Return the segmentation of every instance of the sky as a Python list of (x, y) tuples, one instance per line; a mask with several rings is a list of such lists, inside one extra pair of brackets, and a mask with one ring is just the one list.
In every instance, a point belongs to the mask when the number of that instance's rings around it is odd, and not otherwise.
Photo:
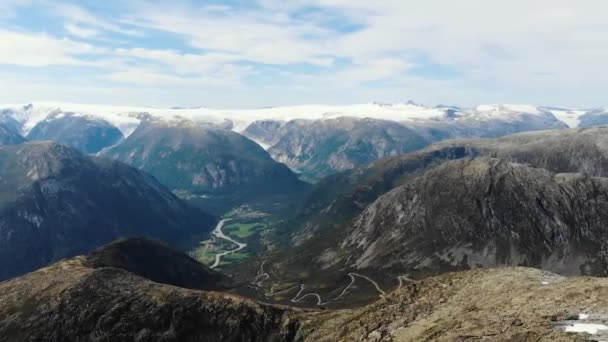
[(120, 1), (0, 0), (0, 103), (25, 103), (33, 101), (63, 101), (100, 104), (232, 108), (244, 108), (304, 104), (336, 104), (413, 101), (428, 104), (472, 105), (482, 103), (521, 103), (578, 107), (607, 106), (608, 66), (608, 2), (603, 0), (502, 0), (228, 0)]

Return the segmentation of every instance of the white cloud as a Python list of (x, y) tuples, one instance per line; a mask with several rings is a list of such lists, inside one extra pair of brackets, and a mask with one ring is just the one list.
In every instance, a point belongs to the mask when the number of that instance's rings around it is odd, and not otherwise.
[(0, 64), (10, 64), (14, 65), (38, 67), (53, 65), (72, 65), (76, 64), (85, 65), (89, 63), (76, 58), (77, 56), (96, 52), (98, 49), (88, 44), (78, 43), (65, 39), (57, 39), (45, 34), (33, 34), (3, 30), (0, 30)]
[(171, 68), (175, 72), (179, 74), (206, 73), (215, 70), (225, 63), (237, 61), (239, 57), (234, 55), (225, 53), (217, 53), (199, 54), (183, 53), (173, 50), (164, 50), (137, 48), (125, 49), (120, 48), (115, 51), (118, 56), (137, 58), (143, 59), (148, 61), (160, 63)]
[(32, 0), (2, 0), (2, 2), (0, 6), (0, 18), (11, 18), (15, 16), (16, 14), (16, 10), (20, 7), (22, 7), (30, 4)]
[[(223, 8), (221, 16), (210, 10), (181, 6), (166, 8), (157, 4), (144, 6), (139, 12), (130, 15), (130, 23), (180, 34), (193, 46), (201, 49), (226, 52), (237, 55), (243, 60), (271, 64), (306, 63), (329, 66), (337, 58), (346, 58), (354, 61), (399, 58), (405, 61), (412, 56), (423, 56), (433, 63), (456, 66), (466, 73), (470, 70), (481, 70), (494, 73), (497, 67), (505, 67), (503, 59), (510, 59), (514, 67), (526, 66), (530, 69), (545, 72), (560, 71), (544, 62), (555, 60), (554, 66), (569, 62), (580, 62), (580, 67), (587, 68), (589, 58), (573, 60), (567, 55), (574, 51), (596, 57), (606, 54), (608, 26), (602, 15), (608, 8), (608, 3), (598, 0), (573, 3), (569, 1), (530, 1), (517, 0), (500, 3), (477, 0), (453, 1), (449, 0), (421, 1), (383, 0), (374, 1), (332, 0), (291, 1), (263, 0), (264, 9), (243, 10)], [(327, 11), (335, 11), (362, 28), (353, 32), (341, 33), (322, 23), (294, 19), (300, 10), (316, 6)], [(595, 63), (598, 67), (602, 61), (597, 57)]]
[[(608, 57), (608, 22), (604, 19), (608, 3), (602, 0), (548, 0), (499, 2), (483, 0), (437, 0), (425, 1), (403, 0), (263, 0), (248, 2), (246, 6), (228, 5), (202, 6), (194, 0), (180, 0), (169, 3), (164, 1), (132, 1), (121, 10), (122, 15), (113, 17), (60, 1), (42, 1), (43, 7), (62, 19), (66, 34), (78, 41), (90, 41), (86, 44), (44, 33), (0, 31), (0, 63), (30, 66), (67, 65), (97, 66), (105, 81), (143, 85), (170, 92), (172, 87), (193, 87), (207, 91), (215, 87), (231, 87), (234, 98), (253, 98), (265, 104), (292, 99), (330, 98), (340, 102), (360, 102), (368, 99), (386, 101), (407, 98), (462, 103), (508, 101), (559, 102), (593, 101), (604, 102), (604, 65)], [(30, 0), (1, 0), (0, 17), (15, 14), (14, 10)], [(80, 57), (92, 53), (101, 55), (95, 62)], [(448, 69), (452, 74), (441, 74)]]
[(132, 67), (113, 72), (101, 77), (104, 79), (124, 83), (135, 84), (145, 86), (153, 86), (166, 88), (169, 87), (190, 87), (194, 88), (207, 87), (215, 87), (238, 86), (240, 83), (243, 71), (227, 66), (216, 73), (207, 75), (203, 74), (198, 74), (185, 76), (164, 72), (164, 73), (151, 68), (138, 68)]
[(74, 25), (75, 24), (80, 24), (81, 31), (85, 27), (89, 30), (95, 28), (99, 30), (103, 30), (130, 36), (141, 36), (142, 32), (137, 30), (129, 29), (117, 24), (113, 23), (112, 20), (105, 20), (100, 18), (82, 7), (72, 4), (55, 1), (48, 4), (51, 11)]
[(94, 29), (79, 25), (80, 24), (69, 23), (65, 23), (64, 27), (68, 33), (76, 37), (83, 38), (91, 38), (96, 36), (99, 35), (99, 31)]
[(239, 59), (261, 63), (282, 65), (286, 64), (307, 63), (324, 66), (331, 64), (331, 60), (328, 56), (331, 52), (328, 47), (318, 41), (332, 33), (313, 24), (296, 21), (284, 16), (280, 13), (264, 13), (256, 11), (232, 11), (224, 9), (223, 14), (219, 15), (215, 11), (208, 8), (195, 8), (191, 7), (147, 5), (141, 8), (138, 12), (131, 15), (125, 22), (135, 25), (174, 33), (184, 36), (193, 47), (229, 53), (238, 55)]

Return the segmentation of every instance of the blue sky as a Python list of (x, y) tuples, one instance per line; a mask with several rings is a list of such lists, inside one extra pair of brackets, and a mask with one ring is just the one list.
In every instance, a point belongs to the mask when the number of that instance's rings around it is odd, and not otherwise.
[(0, 0), (0, 102), (58, 101), (163, 106), (203, 106), (240, 108), (312, 103), (342, 104), (372, 102), (402, 102), (410, 99), (429, 104), (526, 103), (577, 106), (606, 106), (605, 96), (608, 53), (608, 21), (604, 18), (608, 4), (600, 0), (538, 0), (534, 1), (440, 0), (419, 1), (401, 0), (338, 0), (122, 1)]

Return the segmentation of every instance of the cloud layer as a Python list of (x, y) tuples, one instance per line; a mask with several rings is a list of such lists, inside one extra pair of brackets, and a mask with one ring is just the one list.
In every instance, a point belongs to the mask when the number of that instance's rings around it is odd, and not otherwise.
[(38, 99), (109, 103), (125, 99), (133, 104), (162, 105), (198, 105), (243, 107), (316, 102), (341, 103), (380, 101), (392, 102), (413, 99), (433, 103), (526, 102), (578, 106), (604, 105), (605, 65), (608, 55), (608, 22), (604, 17), (608, 4), (600, 0), (551, 0), (498, 2), (479, 0), (450, 1), (364, 0), (150, 1), (107, 1), (85, 6), (77, 2), (41, 0), (4, 0), (0, 12), (0, 78), (11, 81), (0, 84), (2, 102), (26, 101)]

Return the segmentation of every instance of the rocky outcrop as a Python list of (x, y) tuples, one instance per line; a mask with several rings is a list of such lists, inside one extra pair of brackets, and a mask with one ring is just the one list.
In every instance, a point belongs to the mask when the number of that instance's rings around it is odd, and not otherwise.
[(554, 174), (544, 169), (534, 168), (497, 159), (480, 159), (447, 162), (381, 197), (371, 205), (357, 218), (351, 231), (340, 247), (344, 254), (350, 256), (350, 262), (354, 268), (390, 269), (403, 272), (428, 274), (444, 272), (448, 270), (514, 265), (532, 266), (564, 274), (608, 275), (608, 261), (605, 257), (608, 247), (604, 242), (608, 234), (605, 228), (608, 223), (608, 180), (573, 174)]
[(31, 142), (18, 145), (0, 147), (0, 251), (0, 280), (33, 270), (54, 261), (86, 252), (120, 237), (129, 236), (148, 236), (172, 243), (181, 243), (195, 237), (207, 237), (216, 220), (207, 214), (184, 203), (150, 176), (124, 164), (102, 158), (88, 157), (71, 148), (49, 142)]
[[(63, 261), (37, 271), (0, 284), (0, 334), (4, 341), (229, 341), (320, 341), (460, 341), (484, 339), (502, 341), (580, 341), (605, 339), (607, 334), (601, 330), (594, 336), (566, 332), (565, 328), (574, 324), (593, 324), (603, 327), (607, 316), (608, 280), (602, 278), (564, 277), (540, 270), (520, 267), (478, 270), (450, 273), (417, 281), (403, 277), (395, 280), (395, 288), (373, 304), (348, 310), (305, 310), (264, 304), (226, 292), (209, 292), (196, 287), (186, 289), (173, 282), (157, 282), (143, 276), (149, 266), (139, 262), (131, 263), (126, 270), (120, 262), (98, 264), (100, 260), (114, 260), (117, 254), (126, 259), (139, 259), (130, 250), (134, 243), (139, 246), (135, 254), (153, 257), (159, 253), (166, 256), (155, 275), (159, 279), (187, 279), (191, 272), (200, 277), (198, 284), (207, 288), (219, 287), (212, 278), (221, 276), (183, 255), (169, 251), (161, 245), (146, 240), (124, 241), (102, 248), (91, 255)], [(170, 275), (170, 265), (177, 266)]]
[(337, 314), (333, 313), (304, 327), (301, 332), (307, 340), (320, 342), (341, 341), (391, 342), (438, 341), (444, 342), (485, 340), (490, 341), (602, 341), (608, 337), (607, 330), (600, 330), (594, 335), (566, 332), (566, 328), (578, 324), (606, 327), (607, 311), (608, 279), (580, 277), (567, 278), (535, 269), (518, 267), (455, 272), (419, 281), (403, 281), (399, 288), (373, 304), (362, 308)]
[[(24, 276), (0, 284), (0, 333), (4, 341), (189, 341), (293, 341), (298, 327), (298, 321), (291, 319), (293, 313), (288, 309), (261, 304), (228, 293), (208, 292), (196, 289), (217, 289), (223, 286), (215, 281), (222, 276), (181, 254), (169, 251), (160, 245), (143, 240), (122, 242), (96, 252), (92, 255), (64, 261)], [(125, 260), (137, 260), (144, 255), (155, 257), (161, 254), (165, 256), (151, 279), (147, 278), (150, 269), (156, 265), (139, 262), (100, 262), (100, 260), (115, 260), (119, 254)], [(187, 280), (193, 289), (182, 288), (182, 280)], [(134, 244), (140, 246), (134, 251), (130, 248)], [(168, 281), (172, 279), (182, 279), (178, 282)]]

